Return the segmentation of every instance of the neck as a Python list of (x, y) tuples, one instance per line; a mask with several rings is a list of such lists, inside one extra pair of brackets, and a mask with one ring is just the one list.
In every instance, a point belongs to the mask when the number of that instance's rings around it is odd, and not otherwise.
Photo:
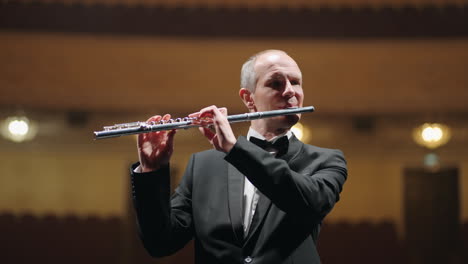
[(264, 122), (260, 122), (264, 120), (253, 120), (251, 123), (251, 127), (260, 134), (267, 140), (269, 140), (279, 135), (285, 134), (291, 128), (285, 128), (271, 127), (267, 126)]

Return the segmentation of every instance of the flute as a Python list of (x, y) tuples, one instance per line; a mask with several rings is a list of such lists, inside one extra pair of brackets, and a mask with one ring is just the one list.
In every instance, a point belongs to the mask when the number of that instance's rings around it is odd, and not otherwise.
[[(105, 126), (102, 131), (95, 131), (94, 133), (95, 139), (102, 139), (130, 135), (176, 129), (187, 129), (193, 127), (200, 127), (200, 124), (194, 123), (198, 118), (183, 117), (185, 118), (170, 119), (166, 121), (162, 120), (158, 122), (143, 122), (139, 121), (130, 123), (116, 124), (112, 126)], [(312, 106), (306, 107), (289, 108), (277, 110), (258, 112), (247, 113), (227, 116), (228, 123), (234, 123), (241, 122), (286, 115), (291, 115), (301, 113), (312, 112), (316, 109)]]

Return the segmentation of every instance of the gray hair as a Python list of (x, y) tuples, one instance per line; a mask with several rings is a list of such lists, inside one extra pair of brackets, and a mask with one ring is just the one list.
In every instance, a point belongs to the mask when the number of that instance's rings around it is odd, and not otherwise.
[(255, 92), (257, 81), (256, 73), (254, 68), (256, 60), (259, 56), (264, 54), (268, 52), (281, 52), (287, 54), (286, 52), (280, 50), (268, 49), (270, 50), (265, 50), (257, 53), (249, 58), (243, 65), (241, 69), (241, 71), (240, 84), (241, 88), (247, 88), (251, 93)]
[(249, 58), (243, 65), (241, 69), (241, 75), (240, 84), (241, 88), (246, 88), (253, 93), (255, 91), (256, 81), (256, 75), (254, 67), (257, 56), (258, 55), (254, 55)]

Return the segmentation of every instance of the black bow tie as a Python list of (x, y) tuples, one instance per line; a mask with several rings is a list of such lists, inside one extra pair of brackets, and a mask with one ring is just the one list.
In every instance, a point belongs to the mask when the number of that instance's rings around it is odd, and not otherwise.
[(263, 149), (269, 150), (273, 149), (278, 151), (276, 156), (280, 156), (286, 153), (287, 153), (288, 148), (289, 144), (289, 141), (287, 136), (283, 136), (279, 138), (273, 143), (269, 141), (259, 139), (254, 137), (250, 137), (250, 141)]

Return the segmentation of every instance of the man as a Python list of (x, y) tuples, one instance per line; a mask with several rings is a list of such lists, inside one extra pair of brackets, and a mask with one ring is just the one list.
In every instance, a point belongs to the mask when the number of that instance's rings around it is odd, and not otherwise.
[[(337, 201), (347, 176), (346, 163), (341, 151), (321, 148), (303, 144), (289, 130), (299, 120), (300, 115), (282, 116), (252, 121), (247, 138), (242, 136), (236, 139), (226, 118), (227, 110), (211, 106), (189, 116), (209, 119), (199, 123), (213, 122), (214, 131), (202, 126), (200, 130), (216, 149), (193, 154), (182, 180), (170, 200), (170, 187), (169, 164), (175, 131), (140, 134), (138, 141), (138, 150), (140, 162), (132, 166), (133, 197), (143, 244), (151, 255), (157, 257), (173, 254), (193, 238), (195, 243), (195, 263), (201, 264), (220, 263), (256, 263), (261, 264), (290, 263), (300, 264), (321, 263), (316, 248), (321, 222)], [(250, 112), (273, 110), (292, 107), (301, 107), (303, 103), (302, 74), (296, 62), (283, 51), (269, 50), (258, 53), (248, 60), (242, 67), (240, 97)], [(149, 121), (168, 120), (170, 115), (151, 117)], [(265, 139), (274, 143), (264, 149), (256, 145), (269, 144), (257, 139)]]

